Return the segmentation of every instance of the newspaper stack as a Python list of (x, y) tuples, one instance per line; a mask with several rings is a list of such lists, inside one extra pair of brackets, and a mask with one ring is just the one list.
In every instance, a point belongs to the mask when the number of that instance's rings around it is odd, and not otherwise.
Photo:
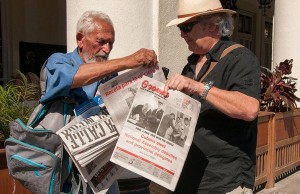
[(114, 124), (111, 119), (110, 115), (99, 115), (97, 114), (81, 121), (77, 123), (77, 120), (75, 119), (70, 123), (60, 130), (59, 129), (58, 133), (64, 142), (66, 147), (70, 153), (80, 165), (84, 167), (90, 162), (96, 159), (111, 149), (118, 138), (118, 133)]
[(121, 172), (124, 169), (113, 163), (109, 162), (112, 152), (118, 138), (118, 133), (114, 124), (104, 107), (102, 98), (98, 96), (76, 107), (74, 111), (76, 116), (71, 122), (57, 132), (57, 133), (62, 139), (64, 143), (65, 149), (69, 154), (80, 173), (84, 181), (90, 185), (94, 193), (106, 193), (109, 187), (116, 179), (119, 171)]

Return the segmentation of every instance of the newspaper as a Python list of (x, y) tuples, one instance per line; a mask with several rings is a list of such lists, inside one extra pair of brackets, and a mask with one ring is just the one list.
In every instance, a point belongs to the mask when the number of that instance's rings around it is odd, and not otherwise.
[(170, 190), (174, 191), (179, 178), (192, 141), (197, 120), (199, 115), (201, 104), (197, 101), (179, 91), (169, 90), (167, 98), (162, 95), (164, 84), (151, 78), (144, 76), (137, 85), (138, 89), (131, 107), (125, 121), (110, 161), (111, 161), (121, 166), (155, 182)]
[[(137, 89), (137, 84), (144, 74), (164, 82), (165, 78), (163, 72), (160, 67), (156, 66), (151, 68), (142, 67), (134, 69), (122, 74), (100, 86), (99, 88), (104, 87), (108, 93), (104, 98), (104, 90), (99, 89), (96, 93), (101, 95), (87, 101), (75, 108), (74, 112), (76, 116), (70, 123), (58, 131), (57, 133), (63, 140), (65, 148), (74, 162), (84, 181), (87, 182), (92, 189), (94, 193), (105, 193), (110, 186), (120, 175), (124, 169), (120, 166), (109, 161), (110, 158), (118, 138), (118, 129), (115, 121), (120, 122), (109, 115), (107, 115), (108, 111), (119, 114), (121, 118), (125, 120)], [(126, 103), (126, 108), (122, 107)]]
[(108, 162), (95, 174), (89, 182), (88, 184), (89, 184), (94, 193), (99, 194), (105, 193), (107, 192), (109, 188), (113, 183), (119, 176), (123, 171), (124, 169), (121, 167), (111, 162)]
[(137, 83), (138, 85), (139, 81), (144, 75), (152, 78), (157, 80), (161, 82), (165, 82), (165, 77), (163, 71), (158, 65), (150, 68), (142, 66), (138, 68), (133, 69), (110, 80), (99, 86), (98, 91), (100, 92), (106, 107), (114, 122), (116, 126), (119, 133), (124, 123), (132, 103), (135, 95), (138, 88)]
[(109, 115), (95, 115), (81, 121), (78, 123), (74, 124), (74, 121), (71, 122), (57, 132), (57, 134), (61, 137), (71, 154), (74, 155), (91, 148), (97, 144), (100, 145), (108, 139), (119, 135), (114, 124)]
[(81, 175), (83, 181), (89, 184), (94, 193), (101, 194), (105, 194), (110, 186), (123, 171), (124, 169), (116, 164), (112, 164), (109, 160), (111, 156), (114, 147), (118, 138), (118, 133), (115, 126), (107, 112), (103, 103), (101, 96), (96, 96), (96, 97), (85, 102), (77, 106), (74, 110), (76, 117), (64, 127), (56, 132), (63, 140), (65, 149), (68, 153)]

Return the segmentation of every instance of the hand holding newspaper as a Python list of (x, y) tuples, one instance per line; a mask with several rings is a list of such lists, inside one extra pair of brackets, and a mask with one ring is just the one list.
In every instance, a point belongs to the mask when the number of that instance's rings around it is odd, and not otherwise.
[(123, 167), (149, 179), (173, 191), (174, 191), (179, 178), (192, 141), (196, 124), (200, 110), (201, 104), (197, 101), (186, 95), (178, 91), (170, 90), (167, 98), (162, 95), (164, 84), (151, 78), (144, 76), (137, 85), (138, 89), (122, 129), (114, 151), (110, 160), (115, 163)]

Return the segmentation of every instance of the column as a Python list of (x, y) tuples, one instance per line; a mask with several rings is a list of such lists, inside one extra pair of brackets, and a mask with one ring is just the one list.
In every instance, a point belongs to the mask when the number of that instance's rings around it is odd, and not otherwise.
[[(299, 98), (300, 96), (300, 63), (300, 14), (299, 10), (300, 6), (300, 0), (275, 0), (274, 21), (273, 56), (273, 60), (275, 64), (278, 64), (286, 59), (293, 59), (292, 77), (298, 78), (298, 83), (296, 84), (297, 90), (296, 94)], [(298, 107), (300, 105), (298, 102)]]

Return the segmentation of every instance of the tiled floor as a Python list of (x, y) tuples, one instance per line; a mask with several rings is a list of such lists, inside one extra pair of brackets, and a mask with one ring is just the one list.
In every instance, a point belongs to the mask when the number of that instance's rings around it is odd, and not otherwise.
[(268, 189), (264, 189), (258, 192), (255, 193), (258, 194), (300, 194), (300, 171), (298, 171), (294, 173), (275, 183), (275, 187), (273, 188)]

